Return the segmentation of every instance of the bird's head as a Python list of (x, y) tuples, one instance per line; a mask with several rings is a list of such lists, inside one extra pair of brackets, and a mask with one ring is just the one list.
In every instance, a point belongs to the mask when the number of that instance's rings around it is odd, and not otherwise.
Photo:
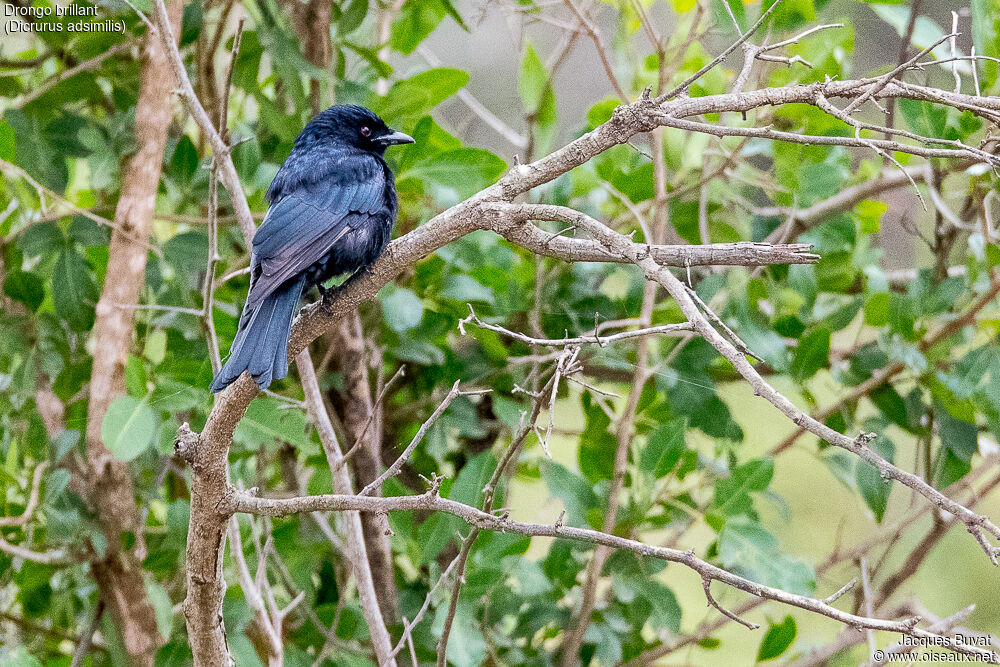
[(408, 135), (388, 128), (382, 119), (372, 111), (364, 107), (355, 105), (335, 105), (320, 113), (308, 123), (295, 141), (297, 147), (328, 141), (376, 153), (380, 155), (391, 145), (413, 143), (414, 139)]

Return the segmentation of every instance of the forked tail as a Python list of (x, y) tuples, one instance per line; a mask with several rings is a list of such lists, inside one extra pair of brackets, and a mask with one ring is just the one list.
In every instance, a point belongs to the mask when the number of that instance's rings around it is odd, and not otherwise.
[(219, 392), (233, 382), (246, 370), (261, 389), (267, 388), (273, 380), (285, 377), (288, 371), (287, 350), (294, 311), (303, 291), (305, 275), (294, 281), (290, 281), (267, 297), (251, 312), (242, 312), (238, 331), (230, 350), (229, 357), (210, 385), (212, 393)]

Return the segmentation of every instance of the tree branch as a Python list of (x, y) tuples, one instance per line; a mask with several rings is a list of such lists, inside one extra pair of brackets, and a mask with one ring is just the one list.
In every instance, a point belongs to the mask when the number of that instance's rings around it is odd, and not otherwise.
[[(815, 104), (818, 96), (854, 99), (871, 90), (877, 79), (828, 82), (692, 98), (680, 98), (660, 104), (647, 97), (619, 107), (605, 123), (537, 161), (515, 166), (496, 183), (393, 241), (370, 269), (355, 275), (321, 301), (303, 308), (295, 323), (289, 347), (290, 358), (337, 323), (357, 305), (373, 297), (380, 288), (423, 257), (475, 230), (491, 229), (507, 237), (521, 239), (519, 230), (529, 230), (526, 245), (547, 248), (576, 240), (550, 237), (536, 227), (517, 222), (524, 210), (502, 204), (581, 165), (611, 147), (628, 142), (634, 136), (663, 125), (678, 126), (685, 117), (729, 111), (744, 112), (766, 106), (793, 103)], [(222, 597), (213, 597), (222, 590), (221, 569), (215, 567), (225, 527), (225, 517), (217, 510), (226, 493), (227, 452), (236, 425), (258, 389), (248, 377), (242, 377), (217, 397), (202, 434), (194, 439), (192, 466), (196, 474), (192, 495), (192, 529), (188, 545), (189, 609), (199, 598), (215, 611)], [(673, 276), (657, 263), (653, 250), (608, 230), (614, 237), (597, 238), (607, 255), (639, 264), (672, 292), (689, 318), (698, 316), (697, 325), (746, 378), (784, 413), (879, 467), (884, 473), (920, 491), (944, 510), (957, 512), (970, 529), (995, 533), (996, 525), (956, 504), (918, 479), (891, 466), (864, 445), (810, 420), (767, 385), (739, 353), (710, 326)], [(1000, 99), (974, 97), (893, 81), (869, 95), (876, 99), (904, 97), (935, 102), (992, 118), (1000, 111)], [(920, 155), (975, 158), (962, 149), (934, 149), (885, 141), (882, 147)], [(815, 137), (752, 128), (749, 132), (779, 140), (806, 143), (818, 142)], [(216, 615), (207, 614), (188, 624), (199, 626), (190, 636), (221, 631)], [(683, 121), (693, 131), (717, 133), (711, 124)], [(581, 215), (572, 219), (593, 234), (585, 222), (593, 220)], [(847, 140), (867, 148), (873, 140)], [(802, 255), (802, 246), (790, 255)]]
[(725, 357), (753, 388), (755, 394), (763, 397), (798, 426), (818, 436), (827, 442), (851, 452), (877, 468), (883, 479), (894, 479), (916, 491), (941, 509), (957, 516), (977, 540), (995, 566), (1000, 552), (1000, 547), (989, 544), (985, 537), (984, 532), (1000, 540), (1000, 528), (987, 517), (975, 513), (946, 496), (919, 477), (894, 466), (866, 445), (876, 436), (862, 433), (854, 439), (839, 433), (800, 410), (785, 397), (774, 389), (750, 364), (742, 352), (715, 330), (690, 297), (684, 286), (673, 274), (650, 258), (642, 246), (584, 214), (564, 207), (538, 204), (491, 204), (496, 208), (506, 211), (518, 210), (537, 219), (558, 221), (577, 225), (592, 235), (610, 251), (628, 258), (643, 269), (647, 278), (659, 282), (675, 300), (683, 313), (705, 339)]
[[(376, 655), (382, 667), (394, 667), (396, 663), (392, 653), (391, 640), (383, 618), (368, 556), (361, 518), (357, 512), (350, 512), (340, 516), (346, 539), (347, 555), (358, 584), (358, 592), (363, 614), (368, 625)], [(297, 357), (297, 363), (310, 415), (317, 429), (331, 472), (335, 492), (346, 495), (354, 492), (347, 468), (341, 465), (343, 458), (340, 446), (322, 398), (314, 367), (308, 349), (304, 349)]]
[[(459, 517), (476, 528), (541, 537), (557, 537), (604, 546), (683, 565), (699, 574), (703, 579), (720, 582), (758, 597), (779, 602), (822, 615), (855, 628), (889, 632), (915, 637), (942, 639), (950, 643), (946, 638), (916, 627), (920, 617), (914, 617), (901, 621), (893, 621), (863, 617), (836, 609), (822, 600), (790, 593), (740, 577), (696, 557), (693, 552), (656, 546), (590, 529), (577, 528), (563, 525), (526, 523), (512, 520), (508, 516), (485, 512), (474, 507), (442, 497), (434, 490), (420, 495), (388, 497), (326, 495), (281, 499), (258, 498), (231, 488), (223, 504), (226, 511), (251, 513), (266, 516), (280, 516), (317, 511), (358, 511), (381, 512), (404, 510), (443, 511)], [(971, 646), (954, 643), (949, 646), (954, 651), (971, 655), (985, 655), (990, 652)]]

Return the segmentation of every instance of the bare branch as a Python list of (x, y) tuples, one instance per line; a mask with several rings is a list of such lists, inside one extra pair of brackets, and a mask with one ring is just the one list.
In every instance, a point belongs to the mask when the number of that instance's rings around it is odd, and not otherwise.
[[(346, 542), (347, 554), (358, 585), (358, 592), (363, 614), (368, 624), (376, 654), (381, 665), (395, 667), (395, 660), (391, 655), (392, 645), (379, 604), (368, 556), (361, 519), (357, 512), (350, 512), (343, 515), (343, 524), (347, 537)], [(297, 363), (310, 415), (317, 429), (332, 475), (333, 488), (338, 494), (353, 493), (352, 484), (347, 469), (341, 465), (342, 457), (340, 446), (322, 398), (314, 367), (308, 349), (304, 349), (298, 356)]]
[(533, 536), (556, 537), (597, 544), (683, 565), (711, 581), (717, 581), (764, 599), (775, 601), (822, 615), (854, 628), (869, 629), (943, 641), (952, 650), (963, 654), (984, 656), (990, 652), (975, 647), (951, 642), (946, 638), (916, 627), (919, 617), (896, 621), (863, 617), (839, 610), (818, 599), (790, 593), (740, 577), (696, 557), (692, 552), (656, 546), (599, 531), (562, 525), (524, 523), (442, 497), (433, 489), (421, 495), (386, 497), (327, 495), (280, 499), (267, 499), (232, 490), (225, 501), (226, 511), (277, 516), (325, 510), (383, 512), (405, 510), (443, 511), (458, 516), (476, 528)]
[(716, 601), (711, 592), (711, 588), (712, 579), (708, 577), (703, 576), (703, 588), (708, 604), (718, 610), (721, 614), (751, 630), (758, 630), (761, 625), (744, 620), (734, 613), (729, 611), (724, 608)]
[(470, 315), (459, 321), (459, 329), (462, 335), (466, 334), (465, 325), (472, 323), (478, 326), (510, 337), (527, 344), (552, 347), (564, 347), (573, 345), (592, 344), (603, 346), (623, 340), (652, 335), (664, 335), (671, 336), (694, 330), (690, 324), (684, 323), (661, 325), (649, 327), (607, 335), (583, 335), (575, 337), (565, 337), (561, 339), (548, 339), (536, 338), (482, 321), (475, 312), (471, 304), (467, 304), (470, 311)]
[[(738, 242), (731, 243), (704, 245), (659, 245), (653, 244), (646, 246), (650, 254), (659, 264), (678, 267), (695, 266), (756, 266), (778, 264), (812, 264), (818, 262), (819, 256), (810, 252), (811, 244), (792, 244), (772, 245), (768, 243)], [(552, 235), (527, 222), (521, 222), (515, 217), (516, 225), (498, 223), (496, 231), (509, 241), (539, 255), (575, 262), (599, 262), (628, 263), (621, 258), (607, 252), (594, 241)]]
[(576, 224), (587, 231), (611, 251), (629, 258), (643, 269), (647, 277), (660, 283), (669, 292), (685, 315), (703, 337), (725, 357), (753, 388), (755, 394), (763, 397), (798, 426), (811, 432), (831, 444), (851, 452), (877, 468), (883, 479), (894, 479), (922, 495), (939, 508), (958, 517), (980, 544), (992, 562), (996, 565), (1000, 548), (989, 544), (983, 532), (1000, 540), (1000, 528), (987, 517), (975, 513), (944, 495), (918, 476), (896, 467), (866, 445), (876, 436), (872, 434), (860, 434), (856, 439), (841, 434), (798, 409), (792, 402), (773, 388), (747, 361), (741, 352), (716, 331), (688, 295), (682, 283), (671, 273), (647, 256), (641, 245), (634, 243), (624, 236), (582, 213), (561, 207), (548, 205), (528, 205), (493, 204), (506, 210), (519, 209), (536, 218)]
[(242, 190), (242, 186), (231, 157), (230, 148), (218, 131), (196, 95), (183, 63), (172, 29), (166, 19), (166, 9), (162, 0), (154, 0), (154, 11), (157, 18), (157, 24), (164, 27), (159, 32), (167, 58), (179, 86), (179, 91), (200, 130), (212, 147), (215, 158), (219, 160), (221, 180), (231, 195), (230, 200), (248, 245), (255, 232), (256, 226)]
[(941, 37), (934, 43), (924, 49), (912, 58), (902, 63), (892, 70), (878, 79), (875, 85), (871, 87), (863, 94), (851, 102), (843, 109), (843, 113), (848, 115), (869, 99), (886, 87), (895, 77), (932, 50), (955, 35), (949, 34)]
[[(504, 208), (503, 204), (579, 166), (610, 147), (625, 144), (636, 135), (664, 125), (677, 126), (679, 119), (726, 111), (743, 112), (767, 106), (794, 103), (814, 104), (819, 92), (828, 98), (856, 99), (867, 93), (871, 99), (892, 99), (899, 97), (931, 101), (991, 118), (1000, 115), (1000, 100), (944, 92), (895, 80), (880, 87), (878, 78), (762, 89), (743, 93), (676, 99), (662, 104), (643, 98), (618, 108), (609, 121), (535, 162), (515, 166), (496, 183), (392, 242), (370, 270), (354, 275), (323, 302), (304, 307), (295, 324), (288, 352), (293, 356), (417, 260), (472, 231), (489, 228), (538, 253), (557, 257), (556, 251), (567, 251), (566, 259), (594, 261), (626, 261), (637, 263), (665, 285), (674, 277), (656, 261), (658, 248), (631, 243), (624, 237), (597, 238), (598, 243), (554, 236), (522, 221), (532, 216), (519, 207)], [(216, 505), (206, 503), (198, 497), (204, 494), (216, 503), (227, 493), (224, 484), (226, 454), (236, 423), (257, 391), (256, 385), (245, 376), (219, 395), (198, 442), (194, 467), (196, 484), (192, 497), (192, 517), (200, 516), (199, 533), (189, 540), (189, 598), (198, 597), (191, 589), (220, 586), (221, 578), (207, 558), (191, 558), (194, 542), (200, 550), (220, 542), (216, 537), (225, 529)], [(784, 412), (836, 444), (861, 455), (891, 476), (896, 475), (863, 444), (805, 421), (784, 398), (769, 392), (767, 397)], [(674, 297), (701, 318), (695, 323), (725, 355), (736, 354), (735, 368), (759, 380), (759, 376), (729, 343), (714, 330), (686, 294)], [(958, 511), (964, 521), (993, 533), (993, 523), (958, 509), (954, 503), (919, 486), (923, 483), (903, 476), (902, 483), (917, 487), (943, 509)], [(898, 150), (928, 157), (977, 158), (962, 150), (931, 149), (888, 141), (878, 147), (884, 150)], [(752, 128), (749, 135), (785, 141), (818, 142), (824, 139)], [(719, 134), (711, 124), (693, 123), (684, 129)], [(854, 146), (870, 148), (872, 141), (849, 138)], [(753, 245), (743, 251), (731, 251), (732, 257), (756, 252)], [(604, 241), (627, 244), (610, 251)], [(200, 620), (205, 626), (215, 622), (211, 616)], [(367, 502), (396, 501), (364, 497)], [(695, 264), (681, 261), (680, 266)]]
[(390, 379), (382, 388), (377, 397), (369, 413), (368, 417), (354, 443), (348, 451), (343, 456), (341, 460), (337, 465), (338, 468), (345, 465), (350, 458), (357, 452), (364, 442), (364, 438), (380, 409), (385, 398), (393, 384), (401, 377), (405, 374), (405, 365), (401, 365)]
[(627, 105), (629, 98), (620, 84), (608, 57), (607, 49), (600, 31), (587, 14), (582, 11), (575, 0), (564, 0), (566, 6), (570, 8), (593, 42), (608, 79), (619, 97)]
[(776, 0), (759, 18), (750, 29), (712, 61), (700, 69), (674, 89), (658, 97), (656, 101), (660, 103), (671, 99), (684, 92), (697, 80), (720, 63), (731, 53), (745, 42), (759, 29), (771, 14), (780, 4), (781, 0)]
[(68, 565), (80, 562), (79, 558), (74, 557), (74, 555), (67, 551), (62, 549), (57, 549), (40, 552), (19, 545), (11, 544), (0, 533), (0, 550), (10, 556), (41, 564), (50, 565)]
[(437, 408), (421, 426), (410, 442), (393, 464), (385, 471), (361, 490), (358, 495), (364, 496), (369, 495), (380, 488), (381, 484), (391, 477), (397, 474), (412, 452), (423, 439), (427, 432), (434, 423), (447, 408), (454, 399), (460, 395), (466, 395), (480, 392), (463, 392), (458, 389), (460, 381), (456, 380), (451, 389)]
[(283, 662), (284, 651), (279, 627), (275, 626), (273, 617), (269, 612), (261, 592), (260, 577), (266, 578), (263, 562), (258, 564), (257, 581), (250, 573), (244, 554), (237, 517), (233, 516), (229, 523), (230, 554), (235, 564), (240, 585), (248, 604), (254, 612), (257, 623), (267, 643), (268, 659), (268, 664), (272, 666), (280, 666)]
[[(428, 592), (422, 605), (412, 621), (406, 621), (404, 618), (404, 629), (399, 641), (394, 648), (390, 657), (393, 657), (399, 653), (406, 641), (412, 641), (412, 631), (421, 621), (429, 607), (433, 596), (442, 583), (446, 581), (459, 561), (460, 556), (456, 556), (441, 574), (438, 579)], [(418, 665), (415, 661), (413, 665)]]
[(42, 476), (48, 465), (48, 461), (43, 461), (36, 465), (33, 475), (27, 502), (24, 510), (20, 515), (14, 516), (0, 516), (0, 527), (22, 526), (30, 521), (38, 504)]
[(22, 108), (38, 99), (60, 83), (82, 72), (95, 70), (111, 57), (129, 50), (135, 44), (131, 39), (111, 46), (97, 55), (63, 71), (57, 74), (40, 85), (31, 89), (24, 97), (19, 100), (17, 107)]

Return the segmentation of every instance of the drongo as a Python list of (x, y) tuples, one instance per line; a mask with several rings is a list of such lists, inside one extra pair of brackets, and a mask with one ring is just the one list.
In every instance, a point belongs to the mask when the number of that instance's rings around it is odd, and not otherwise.
[(278, 171), (266, 194), (270, 207), (252, 242), (249, 290), (228, 359), (211, 384), (212, 392), (219, 392), (247, 371), (262, 390), (288, 373), (287, 349), (294, 312), (304, 291), (335, 276), (351, 273), (373, 264), (387, 244), (398, 208), (394, 178), (382, 155), (390, 145), (412, 143), (412, 137), (389, 128), (377, 115), (362, 106), (338, 105), (325, 110), (309, 122), (296, 139), (290, 155)]

